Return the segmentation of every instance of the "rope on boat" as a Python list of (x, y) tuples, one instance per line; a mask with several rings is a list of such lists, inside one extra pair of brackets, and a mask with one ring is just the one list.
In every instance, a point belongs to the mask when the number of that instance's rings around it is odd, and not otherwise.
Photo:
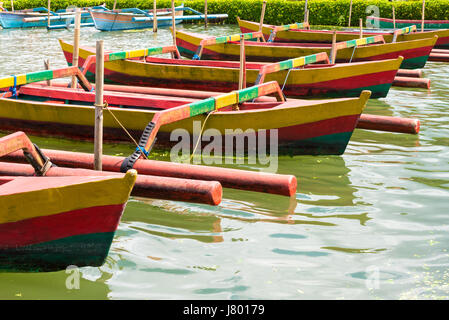
[(354, 47), (351, 57), (349, 61), (349, 63), (351, 63), (356, 49), (357, 47), (358, 46), (354, 46)]
[(290, 68), (290, 70), (289, 68), (286, 76), (282, 87), (281, 90), (283, 92), (285, 86), (287, 81), (287, 79), (290, 73), (293, 68)]
[(190, 157), (189, 162), (191, 162), (193, 158), (199, 144), (199, 143), (201, 140), (204, 129), (204, 128), (209, 117), (209, 116), (217, 111), (217, 108), (216, 110), (208, 113), (206, 118), (203, 124), (198, 138), (195, 146)]
[[(14, 84), (13, 86), (9, 88), (9, 90), (12, 94), (12, 97), (16, 98), (18, 97), (17, 92), (17, 77), (14, 75), (12, 75), (14, 80)], [(2, 97), (6, 95), (6, 93), (2, 96)]]
[(270, 36), (269, 37), (267, 41), (268, 42), (273, 42), (275, 37), (276, 37), (276, 32), (273, 31), (275, 30), (271, 30)]
[(117, 123), (125, 132), (132, 141), (136, 146), (136, 151), (138, 151), (140, 150), (145, 156), (148, 160), (149, 154), (150, 153), (146, 151), (145, 148), (141, 147), (132, 136), (129, 132), (118, 119), (114, 114), (110, 108), (108, 106), (107, 100), (106, 102), (105, 100), (103, 105), (101, 105), (102, 108), (108, 110), (111, 115), (113, 118)]

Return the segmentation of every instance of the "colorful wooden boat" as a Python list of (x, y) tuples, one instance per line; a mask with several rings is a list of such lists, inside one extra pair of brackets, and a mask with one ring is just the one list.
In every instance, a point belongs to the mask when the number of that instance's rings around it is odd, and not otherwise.
[[(273, 40), (274, 42), (293, 43), (332, 43), (333, 30), (312, 30), (304, 28), (297, 29), (283, 30), (276, 32), (276, 35)], [(398, 35), (395, 41), (407, 41), (416, 40), (434, 37), (436, 35), (438, 38), (434, 47), (443, 49), (445, 48), (449, 48), (449, 29), (442, 30), (428, 30), (424, 32), (415, 32)], [(391, 43), (394, 37), (393, 30), (364, 29), (362, 34), (366, 37), (382, 34), (386, 43)], [(359, 38), (359, 31), (353, 30), (346, 30), (342, 31), (336, 31), (336, 39), (338, 42), (351, 40)], [(237, 18), (241, 31), (245, 33), (259, 31), (260, 23), (244, 20)], [(264, 24), (262, 29), (265, 39), (268, 40), (272, 31), (279, 26)], [(415, 26), (419, 27), (419, 23)]]
[[(192, 117), (164, 125), (159, 129), (157, 146), (172, 146), (177, 143), (170, 140), (170, 135), (176, 129), (185, 129), (191, 136), (208, 118), (204, 130), (210, 129), (213, 136), (225, 143), (227, 135), (240, 136), (239, 132), (244, 135), (248, 132), (277, 129), (279, 152), (287, 152), (297, 154), (339, 154), (343, 153), (366, 103), (370, 95), (370, 91), (363, 91), (358, 98), (342, 98), (326, 100), (285, 100), (276, 82), (269, 82), (260, 86), (276, 86), (280, 101), (268, 101), (242, 102), (239, 110), (233, 111), (230, 106), (208, 115), (193, 113)], [(93, 138), (95, 92), (88, 92), (70, 88), (52, 87), (38, 84), (22, 85), (17, 91), (17, 96), (0, 98), (0, 127), (4, 130), (15, 130), (21, 128), (38, 135), (67, 137), (81, 139), (89, 139)], [(143, 131), (159, 110), (180, 106), (200, 105), (198, 99), (106, 91), (104, 96), (109, 105), (109, 109), (121, 123), (135, 138), (139, 139)], [(104, 140), (109, 141), (130, 141), (127, 136), (111, 114), (105, 110), (104, 115)], [(261, 94), (257, 86), (243, 90), (246, 98), (251, 100)]]
[[(392, 20), (394, 19), (376, 17), (374, 16), (368, 16), (367, 19), (367, 23), (371, 23), (373, 25), (378, 25), (379, 28), (392, 29), (396, 24), (396, 28), (400, 28), (405, 27), (412, 25), (416, 25), (420, 29), (422, 24), (422, 20), (402, 19), (395, 19), (395, 21)], [(449, 20), (424, 20), (424, 29), (449, 29)]]
[[(137, 8), (133, 8), (131, 9), (125, 9), (109, 11), (105, 11), (91, 10), (91, 15), (95, 26), (98, 30), (105, 31), (127, 30), (153, 28), (153, 10), (141, 10)], [(175, 24), (179, 24), (187, 20), (201, 20), (205, 18), (204, 14), (189, 7), (185, 7), (183, 5), (175, 7)], [(157, 9), (157, 23), (158, 27), (171, 26), (172, 24), (171, 8), (167, 9)], [(227, 14), (213, 14), (208, 16), (208, 20), (221, 19), (227, 18)], [(184, 15), (184, 11), (194, 13), (194, 15)]]
[[(327, 64), (306, 65), (304, 69), (283, 70), (273, 73), (267, 74), (266, 81), (276, 81), (282, 85), (284, 94), (289, 97), (358, 97), (363, 90), (368, 90), (372, 92), (371, 98), (385, 97), (388, 93), (402, 60), (402, 56), (395, 59), (331, 65)], [(192, 60), (174, 59), (146, 56), (146, 62), (129, 59), (112, 61), (108, 58), (105, 64), (105, 78), (108, 82), (132, 85), (167, 88), (201, 90), (227, 92), (238, 88), (239, 70), (239, 63), (234, 61)], [(264, 63), (247, 63), (247, 86), (254, 85), (262, 67), (268, 65)], [(95, 53), (94, 49), (87, 47), (81, 47), (79, 53), (79, 64), (83, 66), (87, 58)], [(71, 44), (60, 40), (60, 44), (68, 64), (71, 64), (73, 48)], [(88, 68), (86, 76), (93, 81), (95, 72), (95, 64)]]
[[(11, 11), (0, 11), (0, 24), (4, 29), (15, 28), (48, 27), (48, 12), (47, 8), (41, 7), (39, 8)], [(50, 11), (50, 26), (55, 28), (60, 27), (66, 27), (69, 25), (74, 23), (74, 11), (72, 10), (61, 9), (55, 12)], [(81, 19), (81, 26), (93, 26), (93, 22), (89, 12), (88, 13), (88, 8), (82, 8)], [(108, 9), (103, 6), (96, 6), (92, 8), (98, 11), (104, 11)]]
[[(336, 62), (369, 61), (378, 60), (393, 59), (403, 55), (404, 59), (400, 68), (407, 69), (423, 68), (438, 37), (416, 40), (391, 43), (371, 44), (382, 36), (377, 36), (350, 41), (364, 43), (369, 45), (360, 46), (352, 44), (349, 42), (339, 42), (344, 48), (337, 51), (336, 58)], [(331, 57), (331, 44), (314, 44), (274, 43), (247, 41), (245, 43), (246, 60), (251, 61), (278, 61), (312, 54), (320, 52), (325, 52)], [(202, 53), (202, 58), (210, 60), (239, 60), (240, 56), (240, 47), (239, 43), (232, 42), (228, 43), (218, 43), (209, 45), (203, 48)], [(212, 43), (214, 38), (206, 35), (176, 30), (176, 43), (182, 55), (189, 58), (193, 58), (197, 52), (202, 40)]]
[[(65, 269), (71, 265), (79, 267), (86, 266), (101, 266), (107, 256), (116, 230), (137, 176), (136, 171), (132, 170), (121, 177), (113, 176), (32, 177), (20, 177), (0, 176), (0, 271), (21, 272), (53, 271)], [(0, 156), (22, 148), (26, 154), (36, 160), (41, 156), (22, 132), (0, 138)]]
[[(141, 10), (137, 8), (129, 8), (127, 9), (123, 9), (108, 11), (91, 10), (90, 12), (95, 28), (102, 31), (111, 31), (137, 29), (153, 28), (153, 15), (152, 10)], [(167, 26), (172, 25), (171, 9), (163, 9), (157, 9), (158, 27)], [(182, 18), (183, 14), (183, 5), (175, 7), (175, 17)], [(149, 18), (149, 21), (136, 21), (135, 18), (142, 18), (144, 17)], [(180, 19), (176, 19), (174, 23), (178, 24), (183, 21)]]

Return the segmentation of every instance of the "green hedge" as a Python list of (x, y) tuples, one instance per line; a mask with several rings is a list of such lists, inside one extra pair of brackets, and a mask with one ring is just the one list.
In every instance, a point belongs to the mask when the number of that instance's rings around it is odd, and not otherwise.
[[(365, 19), (369, 13), (365, 13), (368, 5), (378, 6), (380, 17), (392, 17), (392, 5), (395, 5), (396, 19), (421, 19), (422, 0), (410, 1), (366, 0), (353, 0), (353, 5), (351, 25), (358, 25), (359, 18)], [(342, 26), (347, 25), (348, 21), (350, 0), (308, 0), (308, 5), (310, 16), (309, 20), (312, 25), (331, 25)], [(208, 13), (225, 13), (229, 14), (228, 23), (236, 23), (236, 15), (243, 19), (256, 21), (260, 19), (262, 0), (208, 0)], [(304, 16), (304, 1), (280, 0), (268, 0), (264, 22), (272, 24), (285, 24), (302, 21)], [(449, 0), (426, 0), (426, 19), (441, 20), (449, 20)], [(73, 4), (79, 7), (97, 5), (104, 3), (111, 9), (115, 0), (52, 0), (52, 10), (61, 9)], [(137, 7), (141, 9), (153, 8), (153, 0), (118, 0), (117, 8), (124, 8)], [(36, 7), (47, 6), (47, 0), (15, 0), (14, 5), (16, 10)], [(183, 3), (187, 6), (202, 12), (204, 11), (204, 0), (176, 0), (176, 5)], [(171, 0), (157, 0), (157, 8), (167, 8), (171, 6)], [(10, 0), (3, 0), (5, 8), (10, 8)]]

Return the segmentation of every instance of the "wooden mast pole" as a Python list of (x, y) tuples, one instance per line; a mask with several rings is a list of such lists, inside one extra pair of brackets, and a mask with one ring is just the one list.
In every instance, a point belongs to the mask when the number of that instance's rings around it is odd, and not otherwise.
[[(259, 32), (262, 32), (263, 26), (264, 18), (266, 7), (267, 2), (265, 1), (263, 1), (261, 14), (259, 26)], [(262, 37), (262, 41), (265, 42), (265, 37)], [(256, 40), (259, 41), (259, 40), (260, 39)]]
[(305, 2), (304, 13), (304, 17), (303, 21), (305, 22), (307, 18), (308, 5), (308, 1), (306, 0)]
[(393, 28), (396, 29), (396, 25), (395, 14), (395, 8), (393, 4), (392, 8), (393, 24)]
[(243, 35), (242, 35), (240, 43), (240, 60), (239, 79), (239, 90), (246, 88), (246, 65), (245, 46), (245, 41)]
[(351, 25), (352, 8), (353, 1), (351, 0), (350, 3), (349, 16), (348, 27), (352, 26)]
[(421, 32), (424, 32), (424, 27), (425, 11), (425, 0), (423, 0), (422, 3), (422, 17), (421, 28)]
[[(79, 52), (80, 34), (81, 14), (81, 10), (80, 8), (76, 8), (75, 17), (74, 39), (74, 45), (72, 59), (72, 66), (78, 67), (79, 61)], [(77, 86), (77, 80), (76, 76), (72, 76), (71, 88), (76, 88)]]
[(172, 19), (172, 31), (173, 45), (177, 46), (176, 45), (176, 34), (175, 17), (175, 7), (174, 0), (171, 1)]
[(95, 101), (95, 120), (94, 143), (94, 169), (97, 170), (102, 171), (102, 161), (103, 139), (103, 114), (104, 100), (103, 96), (104, 78), (104, 47), (103, 40), (99, 40), (96, 44), (96, 64)]
[(47, 27), (50, 27), (50, 14), (51, 4), (51, 0), (48, 0), (47, 7)]
[(157, 0), (153, 0), (153, 32), (157, 32), (158, 27), (157, 18)]
[(332, 40), (332, 44), (330, 58), (330, 62), (333, 64), (335, 64), (336, 54), (336, 44), (337, 32), (335, 29), (333, 32)]
[[(50, 70), (50, 59), (46, 59), (45, 61), (44, 59), (44, 67), (46, 70)], [(47, 82), (46, 80), (47, 86), (51, 86), (52, 84), (51, 80), (47, 80)]]
[(359, 32), (359, 38), (363, 38), (363, 20), (361, 17), (359, 20), (359, 29), (360, 27)]
[(204, 25), (206, 29), (208, 26), (207, 10), (207, 0), (205, 0), (205, 8), (204, 10), (205, 16)]

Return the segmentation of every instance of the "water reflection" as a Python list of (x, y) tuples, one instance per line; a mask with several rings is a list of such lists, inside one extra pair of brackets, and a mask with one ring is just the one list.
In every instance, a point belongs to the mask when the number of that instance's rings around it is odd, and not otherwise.
[(71, 300), (94, 299), (100, 300), (107, 299), (110, 292), (109, 286), (105, 284), (111, 275), (107, 273), (99, 271), (99, 268), (87, 267), (80, 269), (79, 288), (68, 289), (66, 285), (67, 278), (73, 274), (68, 274), (64, 271), (41, 273), (0, 273), (0, 281), (1, 285), (0, 296), (0, 300), (34, 300), (49, 299), (56, 300), (67, 299)]
[(221, 219), (215, 216), (192, 211), (173, 202), (141, 198), (134, 198), (138, 201), (129, 201), (124, 215), (121, 221), (127, 224), (129, 229), (171, 239), (183, 239), (187, 238), (208, 243), (223, 242), (221, 223)]

